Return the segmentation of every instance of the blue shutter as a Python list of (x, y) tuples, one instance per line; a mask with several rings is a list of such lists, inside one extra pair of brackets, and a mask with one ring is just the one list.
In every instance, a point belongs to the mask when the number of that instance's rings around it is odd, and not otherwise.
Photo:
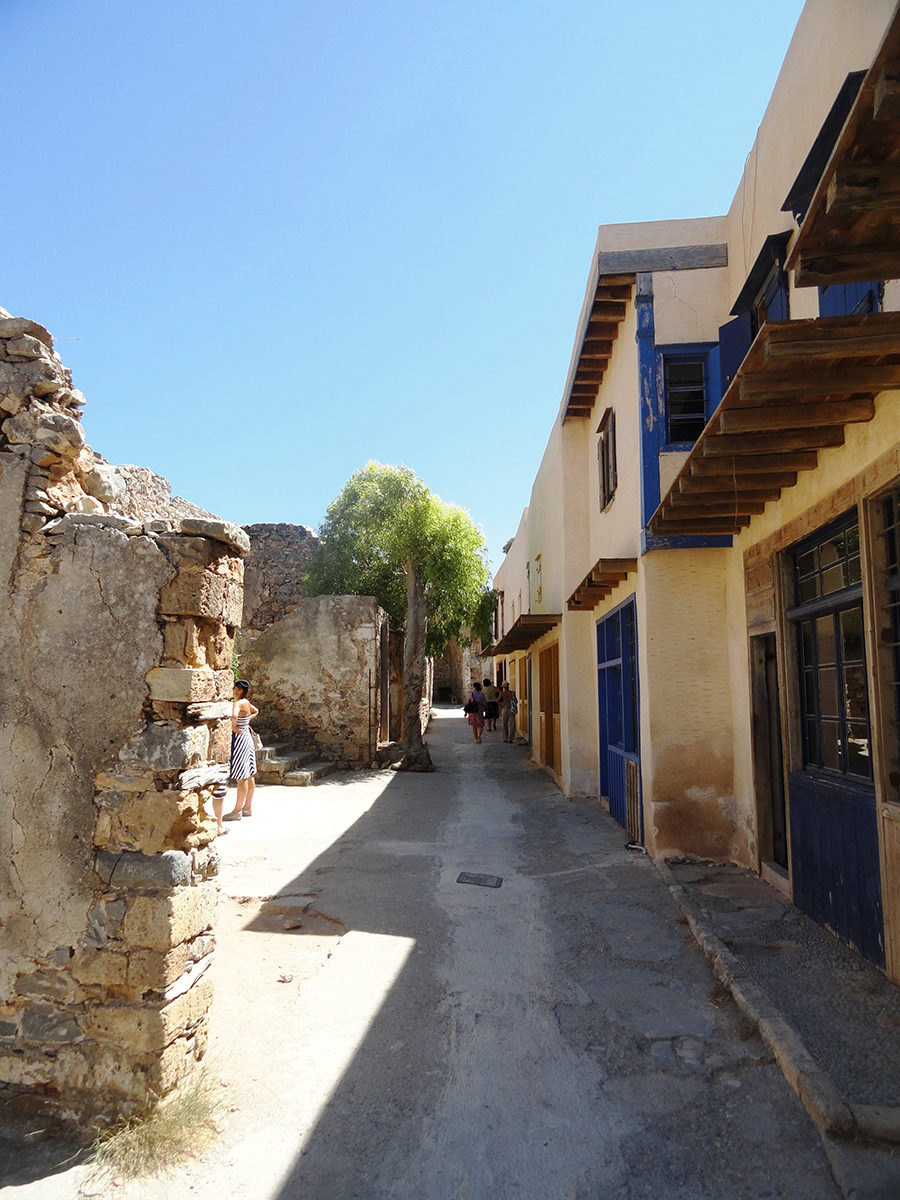
[(719, 329), (721, 392), (722, 396), (737, 373), (752, 342), (751, 314), (749, 310), (740, 314)]

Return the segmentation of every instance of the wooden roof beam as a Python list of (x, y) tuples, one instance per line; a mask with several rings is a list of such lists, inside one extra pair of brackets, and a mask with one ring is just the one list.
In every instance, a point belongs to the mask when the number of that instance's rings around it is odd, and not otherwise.
[(900, 278), (900, 247), (896, 241), (873, 244), (868, 242), (863, 246), (854, 246), (851, 240), (838, 248), (829, 250), (812, 247), (808, 250), (801, 250), (796, 261), (795, 276), (798, 287), (825, 285), (843, 281), (847, 278)]
[(842, 425), (812, 429), (786, 430), (770, 433), (723, 434), (716, 436), (706, 436), (703, 442), (703, 454), (707, 457), (720, 457), (737, 458), (751, 456), (765, 456), (769, 454), (782, 454), (792, 451), (814, 450), (840, 446), (844, 443), (844, 431)]
[(730, 434), (826, 427), (834, 425), (870, 421), (874, 416), (875, 408), (874, 399), (863, 398), (842, 400), (826, 403), (784, 404), (729, 410), (721, 413), (718, 419), (718, 426), (723, 433)]
[(694, 475), (684, 475), (678, 481), (673, 496), (680, 493), (691, 495), (726, 493), (731, 496), (736, 493), (748, 499), (769, 499), (777, 497), (783, 487), (791, 487), (796, 483), (796, 474), (790, 473), (782, 480), (773, 476), (763, 475), (758, 478), (739, 476), (733, 483), (720, 475), (700, 476)]
[[(793, 371), (774, 371), (754, 373), (740, 379), (739, 389), (741, 401), (766, 400), (775, 396), (822, 396), (866, 392), (871, 394), (900, 387), (900, 363), (872, 365), (865, 365), (837, 363), (827, 368), (802, 366)], [(900, 355), (900, 341), (895, 334), (894, 353)]]
[(729, 534), (738, 532), (750, 524), (750, 516), (738, 516), (732, 519), (713, 516), (706, 518), (683, 518), (670, 515), (663, 515), (652, 521), (652, 532), (662, 536), (686, 536), (721, 533)]
[(755, 458), (749, 456), (703, 457), (691, 463), (692, 474), (734, 477), (744, 474), (753, 477), (770, 472), (777, 477), (798, 471), (814, 469), (818, 463), (817, 451), (813, 450), (773, 453)]

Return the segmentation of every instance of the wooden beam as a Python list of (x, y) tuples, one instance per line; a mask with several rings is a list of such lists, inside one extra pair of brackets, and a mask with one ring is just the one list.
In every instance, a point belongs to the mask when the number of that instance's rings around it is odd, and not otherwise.
[(613, 341), (595, 341), (592, 339), (590, 349), (585, 350), (583, 346), (579, 358), (583, 361), (589, 361), (597, 359), (605, 361), (611, 356), (613, 344)]
[(624, 318), (627, 304), (623, 301), (595, 298), (590, 311), (590, 321), (601, 320), (605, 321), (612, 320), (620, 321)]
[(854, 247), (850, 238), (841, 249), (831, 250), (813, 246), (800, 252), (794, 267), (797, 286), (829, 285), (834, 283), (879, 278), (891, 279), (900, 278), (900, 230), (894, 241), (874, 244), (869, 241)]
[(717, 517), (685, 519), (669, 515), (662, 515), (651, 522), (651, 532), (665, 536), (671, 536), (722, 533), (734, 533), (750, 524), (750, 517), (738, 516), (734, 519)]
[(672, 495), (666, 501), (665, 517), (677, 520), (697, 518), (704, 518), (708, 515), (727, 517), (733, 516), (760, 515), (765, 511), (766, 502), (758, 501), (749, 501), (736, 495), (730, 497), (724, 496), (714, 501), (706, 496), (688, 497), (681, 495)]
[(682, 475), (677, 482), (675, 490), (680, 493), (690, 495), (725, 493), (732, 495), (736, 493), (748, 499), (768, 500), (777, 496), (783, 488), (793, 486), (796, 482), (796, 475), (792, 473), (784, 476), (783, 480), (775, 476), (763, 475), (756, 479), (741, 475), (733, 485), (721, 475), (700, 476), (694, 475)]
[(750, 456), (728, 457), (703, 457), (691, 462), (692, 472), (703, 475), (723, 475), (728, 476), (745, 474), (753, 477), (770, 471), (778, 476), (784, 473), (814, 469), (818, 462), (817, 452), (813, 450), (773, 453), (756, 458)]
[[(723, 484), (721, 476), (726, 472), (721, 468), (721, 461), (713, 460), (702, 460), (690, 463), (689, 474), (681, 477), (679, 483), (694, 489), (703, 490), (707, 488), (714, 491), (721, 488)], [(792, 470), (784, 470), (779, 468), (747, 477), (743, 475), (737, 476), (736, 482), (731, 485), (740, 489), (777, 489), (794, 487), (797, 482), (797, 472)]]
[(828, 184), (825, 209), (828, 214), (837, 210), (846, 211), (850, 213), (883, 212), (900, 207), (900, 170), (890, 162), (885, 163), (853, 164), (843, 171), (837, 172)]
[(595, 294), (595, 300), (604, 300), (627, 301), (631, 298), (631, 294), (633, 289), (633, 281), (626, 284), (622, 284), (608, 283), (604, 280), (598, 284)]
[(874, 400), (864, 398), (821, 403), (772, 405), (724, 411), (719, 415), (719, 427), (723, 432), (731, 434), (780, 430), (793, 430), (868, 421), (874, 417), (875, 407)]
[[(874, 365), (839, 364), (819, 369), (804, 365), (792, 372), (752, 371), (740, 378), (739, 385), (741, 401), (763, 400), (776, 396), (822, 396), (866, 392), (872, 394), (891, 389), (900, 388), (900, 363)], [(900, 354), (900, 338), (895, 343), (894, 353)]]
[(827, 336), (811, 337), (798, 329), (791, 338), (780, 338), (767, 341), (764, 352), (766, 360), (782, 362), (793, 359), (801, 362), (816, 359), (820, 361), (832, 361), (844, 358), (873, 358), (883, 355), (900, 353), (897, 331), (873, 332), (860, 332), (845, 335), (837, 334), (829, 340)]
[(876, 121), (900, 121), (900, 61), (894, 60), (884, 63), (876, 78), (874, 89), (873, 116)]
[(703, 444), (703, 454), (708, 457), (728, 457), (765, 456), (769, 454), (781, 454), (792, 451), (815, 450), (828, 447), (836, 447), (844, 444), (844, 431), (842, 425), (808, 430), (788, 430), (770, 433), (723, 434), (705, 437)]

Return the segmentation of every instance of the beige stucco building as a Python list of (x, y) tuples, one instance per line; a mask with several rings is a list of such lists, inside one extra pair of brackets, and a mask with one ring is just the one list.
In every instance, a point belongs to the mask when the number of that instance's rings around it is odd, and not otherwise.
[(493, 652), (498, 676), (508, 677), (520, 696), (519, 728), (567, 794), (603, 795), (629, 835), (655, 854), (712, 857), (753, 867), (896, 978), (900, 977), (900, 289), (900, 23), (894, 0), (847, 5), (837, 0), (810, 0), (801, 17), (729, 212), (721, 217), (600, 228), (560, 409), (513, 543), (494, 581), (501, 597)]

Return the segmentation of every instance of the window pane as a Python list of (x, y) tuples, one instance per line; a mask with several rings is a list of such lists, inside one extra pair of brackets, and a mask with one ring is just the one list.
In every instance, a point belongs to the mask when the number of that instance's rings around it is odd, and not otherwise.
[(828, 769), (840, 770), (840, 762), (838, 728), (837, 722), (831, 721), (821, 721), (822, 757), (821, 766)]
[(865, 668), (860, 665), (847, 667), (844, 673), (844, 712), (847, 719), (857, 718), (865, 720), (868, 714), (867, 705)]
[(845, 663), (856, 662), (862, 662), (863, 655), (862, 614), (858, 607), (841, 613), (840, 618), (843, 659)]
[(836, 651), (833, 615), (830, 613), (815, 620), (818, 662), (821, 666), (836, 663)]
[(816, 713), (815, 676), (813, 670), (806, 670), (804, 676), (805, 713)]
[(817, 729), (816, 722), (813, 718), (809, 718), (805, 723), (805, 760), (806, 764), (815, 766), (819, 765), (818, 749), (817, 744)]
[(823, 571), (822, 578), (822, 595), (828, 595), (839, 590), (846, 586), (846, 565), (840, 562), (830, 566)]
[(704, 362), (697, 360), (690, 360), (668, 359), (666, 363), (666, 370), (667, 382), (671, 385), (686, 385), (697, 384), (702, 388), (704, 381)]
[(819, 712), (821, 716), (826, 717), (837, 718), (839, 714), (837, 683), (837, 671), (835, 667), (827, 667), (819, 670), (818, 675), (819, 703)]
[(810, 667), (814, 666), (813, 627), (811, 621), (803, 621), (800, 626), (800, 644), (803, 667)]
[(847, 764), (847, 773), (868, 778), (872, 776), (871, 758), (869, 748), (868, 731), (865, 723), (852, 723), (848, 725)]
[(846, 581), (848, 585), (861, 582), (862, 577), (861, 568), (861, 561), (859, 555), (854, 555), (849, 561), (847, 568), (847, 576)]
[(804, 602), (815, 599), (820, 595), (820, 581), (818, 575), (814, 575), (800, 581), (799, 590), (799, 602)]
[(807, 576), (817, 570), (817, 549), (814, 548), (798, 556), (796, 560), (796, 569), (799, 576)]
[(822, 543), (820, 548), (822, 568), (824, 568), (834, 563), (840, 562), (844, 557), (844, 538), (842, 534), (834, 537)]

